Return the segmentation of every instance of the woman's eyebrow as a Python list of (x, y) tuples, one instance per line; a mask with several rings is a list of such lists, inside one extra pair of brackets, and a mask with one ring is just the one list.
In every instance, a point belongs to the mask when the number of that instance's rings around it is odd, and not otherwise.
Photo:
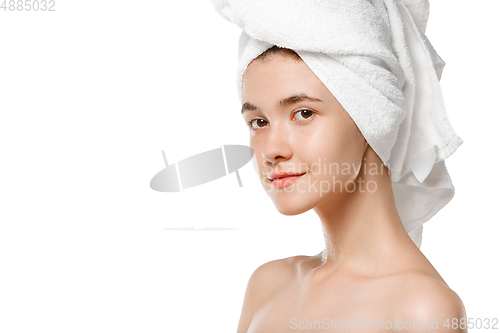
[(257, 107), (251, 104), (246, 102), (246, 103), (243, 104), (241, 111), (242, 115), (245, 111), (257, 111), (258, 109)]
[[(303, 101), (319, 102), (323, 102), (321, 99), (309, 96), (304, 93), (300, 93), (302, 94), (295, 94), (280, 100), (276, 105), (277, 107), (281, 108), (285, 106), (291, 105)], [(242, 107), (241, 113), (244, 113), (246, 111), (257, 111), (258, 109), (257, 107), (249, 103), (244, 103)]]
[(277, 107), (282, 107), (297, 103), (302, 101), (321, 102), (322, 102), (322, 100), (314, 97), (308, 96), (308, 95), (304, 93), (299, 93), (301, 94), (295, 94), (281, 100), (277, 103)]

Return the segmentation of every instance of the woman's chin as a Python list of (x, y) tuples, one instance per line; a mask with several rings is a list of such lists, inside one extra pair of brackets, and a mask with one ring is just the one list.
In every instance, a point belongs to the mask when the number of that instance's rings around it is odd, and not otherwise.
[(295, 200), (290, 197), (287, 198), (283, 197), (278, 198), (272, 198), (274, 204), (279, 213), (289, 216), (298, 215), (308, 211), (315, 207), (307, 203), (307, 201), (301, 200)]

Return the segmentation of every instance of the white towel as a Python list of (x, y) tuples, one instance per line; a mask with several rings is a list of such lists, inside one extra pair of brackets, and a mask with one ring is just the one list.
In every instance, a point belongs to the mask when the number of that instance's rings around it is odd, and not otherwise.
[(445, 64), (426, 37), (425, 32), (429, 11), (427, 0), (211, 0), (217, 12), (223, 17), (243, 29), (239, 42), (239, 65), (237, 71), (237, 89), (241, 101), (242, 75), (249, 63), (260, 54), (274, 45), (293, 49), (339, 101), (354, 121), (367, 141), (383, 162), (390, 170), (397, 209), (406, 230), (419, 248), (422, 240), (422, 225), (453, 199), (455, 190), (444, 162), (464, 141), (455, 133), (447, 117), (439, 81)]

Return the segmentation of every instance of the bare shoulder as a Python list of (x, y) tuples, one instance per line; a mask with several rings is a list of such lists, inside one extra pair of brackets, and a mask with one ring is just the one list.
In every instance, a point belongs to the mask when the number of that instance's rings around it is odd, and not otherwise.
[(461, 299), (451, 288), (441, 281), (430, 275), (420, 271), (409, 271), (398, 274), (396, 285), (398, 296), (394, 304), (394, 313), (397, 314), (397, 319), (405, 322), (412, 323), (412, 327), (405, 329), (405, 332), (426, 332), (430, 329), (434, 332), (438, 333), (443, 332), (467, 332), (466, 317), (465, 308)]
[(252, 275), (258, 278), (266, 277), (270, 274), (279, 274), (282, 278), (286, 278), (294, 274), (297, 264), (302, 260), (310, 258), (306, 256), (294, 256), (290, 257), (281, 259), (273, 260), (261, 265), (256, 269)]
[(248, 281), (245, 293), (244, 300), (237, 332), (240, 333), (246, 332), (253, 318), (259, 309), (267, 302), (282, 288), (291, 282), (295, 277), (298, 263), (308, 257), (304, 256), (296, 256), (292, 257), (286, 258), (271, 261), (261, 265), (252, 273)]
[(251, 296), (256, 300), (261, 301), (258, 303), (263, 303), (282, 287), (286, 286), (289, 282), (295, 278), (297, 273), (297, 267), (299, 263), (307, 258), (306, 256), (296, 256), (274, 260), (261, 265), (253, 272), (249, 279), (247, 286), (247, 292), (253, 292)]

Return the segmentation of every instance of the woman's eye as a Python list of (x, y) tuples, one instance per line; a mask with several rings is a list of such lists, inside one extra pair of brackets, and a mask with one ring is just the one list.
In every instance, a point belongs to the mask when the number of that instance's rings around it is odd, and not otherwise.
[(304, 118), (302, 119), (307, 119), (311, 117), (313, 114), (313, 112), (309, 110), (300, 110), (295, 113), (295, 115), (299, 115)]
[[(257, 119), (253, 119), (246, 123), (251, 130), (254, 130), (265, 127), (268, 123), (266, 120), (259, 118), (255, 118)], [(299, 116), (298, 122), (302, 122), (309, 121), (309, 117), (310, 119), (314, 114), (314, 112), (310, 110), (300, 110), (294, 113), (294, 119), (298, 114)]]
[[(253, 119), (247, 123), (248, 125), (251, 129), (264, 127), (266, 124), (268, 122), (263, 119)], [(255, 124), (256, 126), (253, 125)]]

